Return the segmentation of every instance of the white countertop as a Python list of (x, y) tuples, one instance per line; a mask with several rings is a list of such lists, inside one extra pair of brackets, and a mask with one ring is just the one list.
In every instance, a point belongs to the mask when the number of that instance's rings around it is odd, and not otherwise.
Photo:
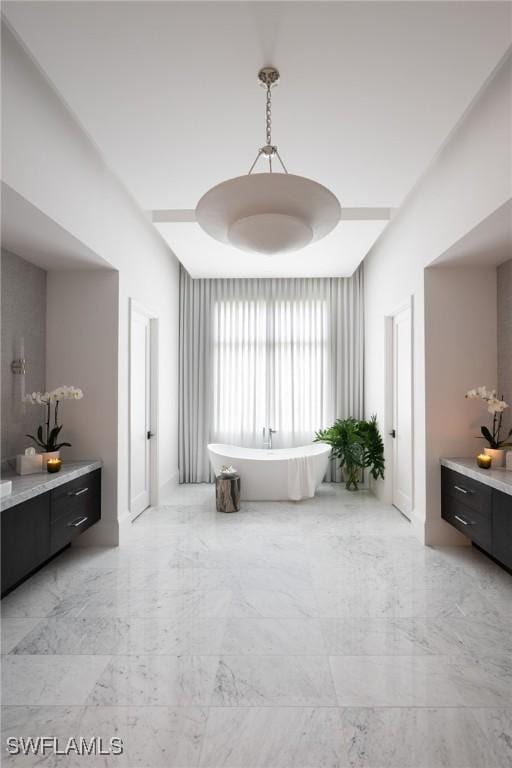
[(1, 500), (1, 509), (4, 510), (55, 488), (63, 484), (101, 467), (103, 462), (97, 460), (85, 460), (81, 461), (63, 461), (61, 469), (58, 473), (52, 474), (46, 471), (22, 476), (18, 475), (12, 469), (2, 470), (1, 480), (10, 480), (12, 484), (12, 491), (10, 495), (4, 496)]
[(512, 495), (512, 471), (503, 468), (485, 469), (478, 467), (474, 458), (441, 458), (441, 465), (493, 488), (507, 494)]

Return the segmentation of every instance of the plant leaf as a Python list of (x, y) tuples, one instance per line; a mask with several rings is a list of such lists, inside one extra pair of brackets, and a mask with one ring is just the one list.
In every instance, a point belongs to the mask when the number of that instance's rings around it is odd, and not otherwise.
[(56, 442), (59, 434), (62, 428), (62, 425), (58, 426), (55, 426), (50, 432), (47, 443), (47, 450), (52, 451), (57, 450), (56, 446)]
[(331, 446), (331, 455), (340, 460), (340, 466), (344, 467), (349, 472), (355, 469), (363, 469), (369, 467), (372, 475), (375, 479), (384, 477), (385, 462), (384, 457), (384, 447), (377, 423), (376, 414), (368, 421), (351, 418), (339, 419), (329, 428), (317, 432), (314, 439), (315, 442), (325, 442)]
[(39, 441), (35, 436), (26, 434), (25, 436), (34, 441), (36, 444), (37, 445), (44, 449), (46, 448), (44, 442)]
[(490, 431), (486, 426), (482, 426), (481, 429), (481, 433), (485, 439), (489, 442), (491, 448), (496, 448), (496, 445), (492, 435)]

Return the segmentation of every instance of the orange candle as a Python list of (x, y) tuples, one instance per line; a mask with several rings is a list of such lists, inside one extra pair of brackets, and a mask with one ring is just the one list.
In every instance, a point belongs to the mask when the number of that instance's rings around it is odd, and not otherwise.
[(488, 469), (491, 467), (492, 461), (492, 457), (482, 453), (475, 458), (479, 467), (483, 468)]
[(47, 472), (50, 473), (56, 473), (60, 471), (62, 462), (60, 459), (56, 458), (49, 458), (47, 462)]

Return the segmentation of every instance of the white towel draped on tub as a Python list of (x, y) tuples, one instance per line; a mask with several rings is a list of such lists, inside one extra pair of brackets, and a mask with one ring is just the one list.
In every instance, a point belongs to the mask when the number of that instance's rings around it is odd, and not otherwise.
[(289, 458), (287, 462), (288, 466), (288, 494), (290, 499), (298, 501), (304, 498), (312, 498), (315, 494), (315, 486), (316, 488), (313, 457), (305, 455)]

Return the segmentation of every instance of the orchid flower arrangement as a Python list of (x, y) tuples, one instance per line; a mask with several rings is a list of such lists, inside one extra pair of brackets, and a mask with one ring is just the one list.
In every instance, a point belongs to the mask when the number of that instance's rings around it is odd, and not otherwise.
[[(79, 400), (83, 398), (83, 393), (81, 389), (71, 386), (63, 385), (49, 392), (34, 392), (24, 397), (24, 402), (44, 406), (46, 409), (45, 435), (43, 432), (43, 425), (38, 426), (37, 437), (33, 435), (25, 435), (32, 440), (41, 448), (46, 452), (51, 452), (58, 451), (61, 447), (66, 446), (71, 447), (71, 443), (57, 441), (63, 425), (58, 425), (58, 418), (59, 402), (68, 399)], [(52, 415), (52, 405), (54, 410), (53, 421), (53, 427), (51, 427)]]
[(487, 409), (489, 413), (493, 415), (492, 432), (485, 426), (481, 426), (481, 433), (484, 439), (488, 441), (490, 449), (501, 449), (507, 447), (512, 446), (512, 442), (509, 441), (512, 435), (512, 428), (506, 437), (502, 441), (501, 434), (503, 415), (504, 410), (510, 405), (497, 397), (496, 390), (488, 390), (486, 386), (480, 386), (467, 392), (465, 396), (468, 399), (480, 399), (487, 403)]

